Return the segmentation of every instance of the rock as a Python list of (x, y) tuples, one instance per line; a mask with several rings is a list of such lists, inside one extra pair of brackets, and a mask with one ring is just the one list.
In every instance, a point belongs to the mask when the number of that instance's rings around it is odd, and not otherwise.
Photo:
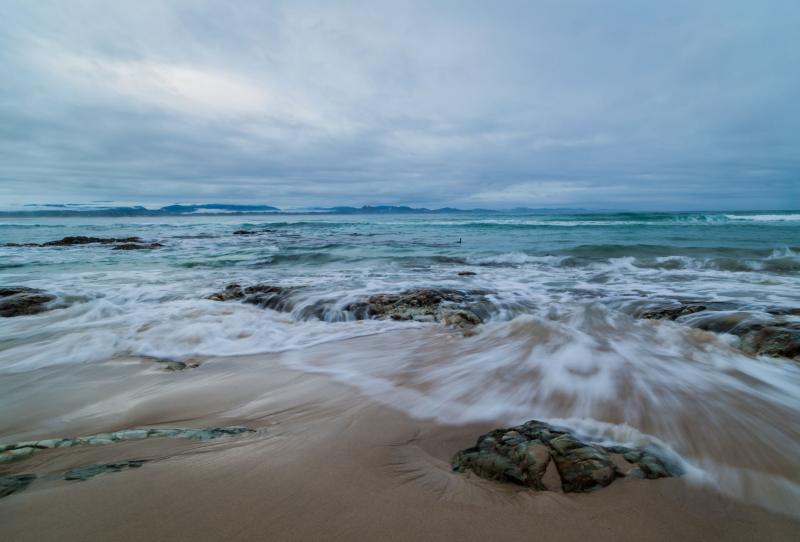
[(679, 317), (700, 312), (706, 310), (707, 306), (700, 304), (691, 304), (687, 305), (681, 305), (674, 307), (654, 309), (655, 310), (648, 310), (640, 313), (639, 317), (644, 319), (667, 320), (675, 320)]
[(444, 311), (442, 314), (442, 322), (446, 325), (462, 328), (469, 328), (480, 324), (481, 320), (477, 315), (467, 310), (460, 309), (458, 310), (454, 310)]
[(258, 230), (235, 230), (232, 235), (254, 235), (264, 233), (271, 233), (275, 231), (276, 230), (266, 229), (262, 229)]
[(0, 316), (5, 317), (11, 317), (36, 314), (49, 310), (48, 304), (56, 299), (56, 296), (45, 292), (39, 289), (24, 287), (6, 287), (0, 289)]
[(138, 237), (118, 238), (104, 238), (81, 236), (70, 236), (57, 240), (43, 243), (39, 246), (43, 247), (56, 246), (68, 246), (90, 244), (132, 243), (143, 243), (142, 239)]
[(741, 340), (741, 346), (744, 351), (753, 355), (763, 355), (775, 357), (783, 357), (800, 361), (800, 323), (783, 323), (763, 327), (759, 329), (752, 330), (742, 335)]
[[(689, 326), (715, 333), (725, 333), (740, 337), (739, 348), (748, 355), (761, 355), (786, 358), (800, 361), (800, 322), (792, 318), (800, 314), (800, 309), (788, 308), (780, 308), (756, 310), (741, 310), (731, 303), (725, 302), (710, 302), (701, 304), (693, 303), (672, 305), (665, 307), (650, 308), (636, 314), (641, 318), (668, 320), (673, 320), (686, 316), (681, 321)], [(697, 313), (703, 313), (696, 316), (689, 316)]]
[(604, 449), (583, 442), (568, 434), (563, 434), (549, 441), (550, 448), (562, 482), (562, 489), (566, 492), (583, 492), (606, 486), (612, 483), (616, 477), (617, 471), (608, 453)]
[(122, 441), (164, 437), (183, 438), (202, 440), (216, 439), (221, 437), (237, 435), (255, 430), (242, 426), (227, 426), (195, 429), (191, 428), (140, 428), (124, 430), (111, 433), (103, 433), (78, 437), (73, 439), (67, 438), (41, 440), (0, 445), (0, 464), (27, 458), (37, 450), (82, 445), (102, 445), (111, 444)]
[(210, 295), (206, 298), (217, 301), (223, 301), (240, 300), (245, 303), (257, 305), (263, 308), (269, 308), (274, 310), (287, 312), (291, 310), (294, 306), (290, 298), (291, 294), (301, 287), (287, 287), (262, 284), (258, 284), (247, 287), (243, 287), (238, 284), (230, 284), (222, 291)]
[(542, 480), (550, 459), (548, 448), (538, 441), (528, 440), (515, 431), (507, 431), (501, 429), (480, 437), (475, 447), (460, 451), (452, 460), (453, 469), (460, 472), (469, 470), (486, 479), (510, 482), (540, 490), (546, 489)]
[(461, 271), (456, 274), (459, 276), (474, 276), (478, 274), (476, 272), (468, 271)]
[(495, 430), (479, 437), (475, 446), (458, 452), (452, 460), (453, 469), (459, 472), (470, 471), (486, 479), (510, 482), (539, 490), (547, 489), (543, 481), (544, 474), (552, 457), (560, 478), (563, 492), (585, 492), (608, 486), (618, 477), (626, 475), (613, 462), (610, 454), (620, 454), (632, 467), (631, 472), (638, 477), (650, 479), (682, 475), (682, 470), (677, 462), (668, 459), (665, 452), (652, 446), (642, 449), (619, 446), (604, 446), (584, 441), (568, 428), (556, 427), (533, 419), (520, 426)]
[(459, 327), (469, 327), (482, 323), (482, 318), (471, 309), (471, 305), (474, 300), (470, 294), (456, 290), (427, 288), (410, 290), (396, 294), (376, 294), (371, 296), (364, 302), (350, 303), (345, 309), (355, 315), (357, 319), (374, 318), (380, 319), (407, 320), (423, 322), (433, 322), (438, 321)]
[(4, 497), (23, 490), (29, 486), (36, 478), (36, 475), (32, 474), (17, 474), (19, 475), (0, 476), (0, 498)]
[(93, 464), (69, 470), (64, 475), (64, 480), (79, 480), (84, 481), (103, 473), (112, 472), (119, 472), (128, 468), (139, 468), (148, 460), (138, 459), (133, 459), (115, 463), (99, 464)]
[(159, 248), (164, 246), (160, 243), (155, 242), (153, 243), (127, 243), (113, 246), (112, 250), (146, 250)]
[(148, 429), (130, 429), (126, 430), (115, 432), (111, 435), (114, 441), (126, 440), (133, 440), (144, 439), (148, 437)]
[(0, 453), (0, 464), (23, 459), (29, 457), (35, 452), (35, 447), (25, 446), (22, 447), (11, 449)]

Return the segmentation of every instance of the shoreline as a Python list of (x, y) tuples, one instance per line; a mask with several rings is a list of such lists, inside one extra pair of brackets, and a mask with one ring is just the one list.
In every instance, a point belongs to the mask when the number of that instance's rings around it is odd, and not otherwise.
[[(450, 471), (450, 459), (456, 451), (473, 445), (478, 435), (503, 424), (449, 425), (414, 419), (391, 407), (373, 401), (351, 387), (323, 375), (299, 372), (281, 365), (278, 355), (208, 359), (199, 369), (172, 375), (142, 368), (141, 360), (121, 360), (64, 371), (61, 392), (27, 419), (14, 417), (12, 426), (3, 429), (3, 443), (20, 438), (43, 438), (155, 425), (213, 426), (218, 425), (248, 425), (257, 433), (205, 442), (159, 439), (46, 451), (2, 468), (3, 472), (53, 472), (93, 462), (119, 461), (136, 457), (151, 459), (139, 469), (98, 476), (86, 482), (37, 481), (26, 490), (0, 500), (0, 537), (9, 540), (170, 540), (330, 539), (335, 540), (482, 540), (489, 536), (509, 540), (573, 540), (581, 536), (601, 540), (710, 540), (792, 540), (800, 533), (800, 522), (731, 499), (679, 479), (642, 480), (622, 479), (606, 488), (587, 494), (564, 494), (559, 491), (538, 492)], [(42, 375), (21, 374), (8, 376), (29, 393)], [(63, 414), (32, 428), (30, 420), (47, 411)], [(47, 425), (64, 427), (56, 432)]]

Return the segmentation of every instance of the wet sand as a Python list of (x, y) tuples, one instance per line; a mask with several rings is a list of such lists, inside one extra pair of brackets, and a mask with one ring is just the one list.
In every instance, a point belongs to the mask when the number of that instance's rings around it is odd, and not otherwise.
[(280, 364), (278, 356), (207, 359), (199, 369), (170, 374), (143, 360), (123, 360), (4, 376), (0, 442), (77, 435), (142, 426), (165, 425), (199, 427), (240, 424), (257, 429), (256, 433), (204, 442), (162, 439), (43, 451), (26, 460), (2, 466), (0, 474), (28, 472), (55, 473), (84, 464), (138, 458), (151, 460), (139, 469), (101, 475), (84, 482), (39, 480), (22, 492), (0, 499), (0, 539), (5, 541), (180, 540), (483, 540), (796, 540), (800, 535), (800, 522), (722, 496), (678, 478), (649, 481), (624, 479), (590, 495), (532, 491), (451, 472), (448, 459), (458, 450), (473, 444), (478, 435), (503, 423), (450, 425), (414, 419), (327, 377), (290, 370)]

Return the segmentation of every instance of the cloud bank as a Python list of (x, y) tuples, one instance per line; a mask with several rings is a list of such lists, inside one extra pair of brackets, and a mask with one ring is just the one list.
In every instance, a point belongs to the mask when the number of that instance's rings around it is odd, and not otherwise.
[(762, 2), (579, 2), (263, 2), (259, 1), (9, 2), (0, 33), (0, 204), (53, 203), (107, 199), (152, 204), (183, 202), (267, 203), (283, 207), (374, 203), (465, 207), (570, 206), (637, 209), (786, 209), (800, 206), (800, 2), (775, 0)]

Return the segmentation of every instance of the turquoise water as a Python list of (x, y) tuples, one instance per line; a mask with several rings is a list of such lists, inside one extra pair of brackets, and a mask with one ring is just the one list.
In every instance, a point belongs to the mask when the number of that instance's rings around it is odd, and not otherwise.
[[(39, 287), (59, 295), (69, 307), (34, 317), (0, 320), (0, 368), (17, 370), (53, 363), (50, 348), (59, 349), (58, 363), (91, 361), (122, 354), (164, 355), (174, 357), (278, 351), (351, 334), (345, 326), (328, 325), (354, 319), (344, 307), (368, 294), (432, 286), (486, 291), (490, 300), (489, 321), (509, 321), (516, 316), (568, 310), (571, 303), (597, 303), (626, 313), (643, 300), (689, 298), (705, 301), (732, 301), (753, 310), (800, 305), (800, 213), (633, 213), (558, 215), (501, 215), (497, 214), (200, 216), (151, 219), (85, 218), (3, 219), (0, 223), (0, 243), (40, 243), (72, 235), (107, 237), (137, 236), (164, 244), (163, 248), (147, 251), (113, 251), (106, 245), (59, 247), (0, 247), (0, 284)], [(298, 324), (289, 329), (277, 328), (240, 339), (236, 318), (245, 318), (247, 327), (277, 315), (237, 305), (228, 317), (218, 316), (219, 306), (203, 298), (231, 282), (305, 286), (293, 296), (293, 311), (278, 317)], [(138, 329), (157, 327), (171, 307), (185, 320), (188, 305), (199, 320), (221, 318), (221, 328), (230, 331), (191, 341), (146, 339)], [(83, 343), (87, 336), (114, 334), (100, 349), (69, 347), (73, 340)], [(363, 327), (394, 328), (398, 323), (371, 322), (355, 327), (354, 333), (362, 333)], [(31, 326), (48, 338), (42, 342), (29, 341)], [(58, 331), (47, 332), (51, 320), (59, 323)], [(233, 235), (236, 230), (252, 231), (253, 235)], [(475, 276), (458, 276), (462, 271), (472, 271)]]

